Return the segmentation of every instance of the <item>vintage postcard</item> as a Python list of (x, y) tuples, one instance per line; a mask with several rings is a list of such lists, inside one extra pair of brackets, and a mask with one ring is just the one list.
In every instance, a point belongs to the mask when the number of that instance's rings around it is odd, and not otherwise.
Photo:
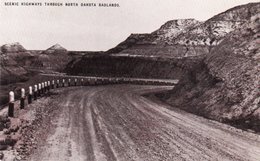
[(260, 161), (260, 0), (0, 0), (0, 160), (7, 161), (183, 161)]

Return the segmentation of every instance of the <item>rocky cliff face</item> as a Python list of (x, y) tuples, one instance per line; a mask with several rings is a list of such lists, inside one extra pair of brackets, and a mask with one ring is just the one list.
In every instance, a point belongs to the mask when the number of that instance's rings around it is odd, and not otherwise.
[(256, 15), (259, 11), (260, 4), (254, 3), (250, 4), (235, 7), (217, 15), (211, 18), (205, 22), (195, 27), (187, 32), (180, 35), (175, 39), (174, 38), (174, 43), (176, 44), (197, 45), (204, 45), (213, 46), (217, 45), (224, 39), (227, 34), (239, 28), (249, 20), (252, 16)]
[[(260, 43), (259, 39), (260, 33), (260, 11), (258, 14), (249, 18), (251, 19), (239, 29), (226, 36), (222, 43), (218, 45), (206, 59), (205, 62), (210, 70), (210, 74), (219, 79), (224, 83), (217, 91), (221, 92), (222, 97), (225, 97), (224, 101), (230, 105), (230, 109), (225, 109), (222, 115), (223, 120), (232, 122), (239, 121), (251, 126), (260, 130), (260, 87)], [(259, 123), (255, 122), (252, 122), (251, 123), (252, 119), (257, 119)], [(216, 93), (217, 96), (221, 94)], [(216, 103), (213, 107), (218, 105)]]
[(200, 22), (194, 19), (179, 19), (177, 20), (173, 20), (166, 22), (163, 26), (162, 24), (161, 28), (151, 33), (151, 37), (155, 37), (154, 38), (153, 42), (157, 44), (164, 44), (173, 45), (175, 41), (174, 42), (175, 38), (182, 34), (184, 34), (188, 32), (192, 29), (198, 26), (204, 22)]
[[(247, 22), (242, 25), (237, 29), (227, 34), (220, 44), (213, 48), (210, 53), (206, 55), (204, 59), (199, 63), (191, 66), (191, 68), (187, 70), (180, 81), (180, 83), (174, 90), (169, 93), (164, 95), (164, 99), (168, 101), (172, 105), (203, 116), (223, 122), (231, 123), (235, 125), (253, 129), (260, 132), (260, 121), (260, 69), (259, 59), (260, 51), (259, 39), (260, 31), (260, 11), (258, 6), (258, 12), (249, 16)], [(248, 9), (237, 8), (242, 11), (241, 12)], [(254, 8), (250, 3), (249, 8)]]

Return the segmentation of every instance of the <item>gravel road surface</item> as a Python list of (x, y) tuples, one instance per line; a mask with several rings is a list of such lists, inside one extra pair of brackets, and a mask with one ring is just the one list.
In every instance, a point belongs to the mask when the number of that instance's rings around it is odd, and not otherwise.
[(260, 161), (260, 135), (240, 130), (230, 126), (206, 119), (177, 109), (169, 110), (168, 105), (158, 100), (152, 100), (142, 96), (144, 93), (167, 90), (173, 88), (168, 86), (152, 86), (130, 85), (109, 85), (105, 86), (64, 88), (52, 108), (60, 108), (60, 114), (52, 120), (48, 136), (42, 145), (31, 155), (30, 160), (59, 161), (101, 161), (105, 160), (116, 161), (129, 161), (133, 160), (146, 161), (167, 160), (171, 161), (175, 160), (182, 161), (223, 160), (245, 161), (249, 160), (256, 161)]

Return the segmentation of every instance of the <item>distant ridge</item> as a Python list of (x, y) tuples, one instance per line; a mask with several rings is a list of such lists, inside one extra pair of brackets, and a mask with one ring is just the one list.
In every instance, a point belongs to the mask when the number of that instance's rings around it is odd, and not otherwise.
[(56, 44), (52, 46), (45, 51), (51, 51), (60, 50), (67, 51), (67, 49), (66, 49), (59, 44)]
[(55, 54), (66, 53), (67, 51), (67, 49), (62, 46), (61, 45), (57, 43), (57, 44), (54, 45), (50, 47), (41, 53), (45, 54)]

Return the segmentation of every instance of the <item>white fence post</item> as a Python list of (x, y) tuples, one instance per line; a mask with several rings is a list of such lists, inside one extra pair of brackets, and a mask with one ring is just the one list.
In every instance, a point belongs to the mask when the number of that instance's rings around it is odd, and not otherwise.
[(55, 81), (53, 79), (52, 82), (51, 89), (54, 89)]
[(37, 85), (34, 85), (34, 100), (37, 100), (37, 93), (38, 95), (37, 91), (38, 93)]
[(48, 88), (47, 86), (48, 93), (50, 90), (50, 81), (47, 82)]
[(25, 105), (25, 89), (23, 88), (21, 88), (21, 92), (20, 105), (20, 109), (24, 109)]
[(41, 84), (39, 82), (38, 87), (38, 97), (42, 96), (41, 95)]
[(68, 79), (68, 86), (71, 86), (71, 79)]
[(46, 93), (45, 92), (45, 87), (44, 82), (41, 83), (42, 87), (42, 94)]
[(44, 82), (45, 86), (45, 91), (47, 94), (48, 86), (47, 81)]
[(32, 86), (29, 86), (29, 91), (28, 100), (28, 104), (31, 104), (32, 102), (32, 94), (33, 96)]
[(56, 88), (59, 88), (59, 80), (57, 80)]
[(84, 80), (82, 78), (81, 80), (81, 84), (83, 87), (84, 83)]
[(75, 79), (74, 85), (77, 86), (77, 79)]
[(63, 79), (62, 82), (62, 87), (65, 87), (65, 79)]
[(9, 94), (9, 101), (8, 116), (10, 117), (14, 117), (14, 100), (15, 100), (14, 96), (14, 92), (12, 91), (10, 91)]

